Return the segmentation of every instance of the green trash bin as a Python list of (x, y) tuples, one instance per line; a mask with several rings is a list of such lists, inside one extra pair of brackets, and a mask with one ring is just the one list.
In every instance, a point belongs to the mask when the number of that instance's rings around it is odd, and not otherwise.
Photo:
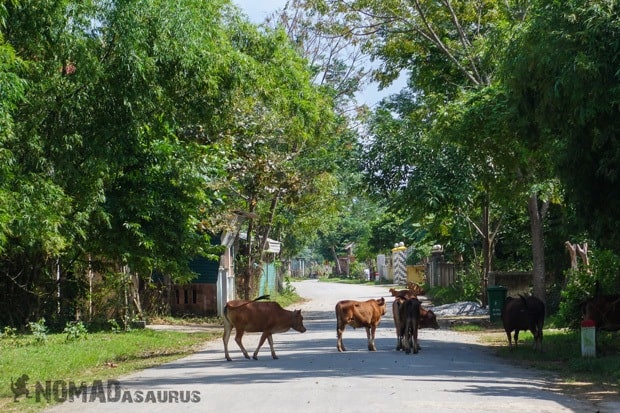
[(490, 320), (493, 323), (501, 321), (501, 316), (503, 307), (505, 303), (507, 294), (507, 288), (500, 286), (489, 286), (487, 289)]

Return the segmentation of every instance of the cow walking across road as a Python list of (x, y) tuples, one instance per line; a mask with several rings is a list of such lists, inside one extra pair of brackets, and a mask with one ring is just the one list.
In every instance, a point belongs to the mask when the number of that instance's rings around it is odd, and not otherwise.
[(242, 300), (234, 300), (227, 302), (224, 311), (224, 332), (223, 339), (226, 360), (231, 361), (228, 350), (228, 343), (233, 326), (236, 331), (235, 340), (245, 357), (249, 359), (249, 355), (242, 343), (243, 332), (262, 332), (259, 343), (253, 355), (253, 359), (257, 360), (258, 353), (265, 340), (269, 342), (272, 358), (277, 359), (273, 344), (272, 334), (285, 332), (292, 328), (297, 331), (303, 333), (306, 329), (303, 324), (303, 318), (300, 310), (291, 311), (283, 309), (277, 302), (258, 302), (258, 300), (269, 299), (269, 295), (259, 297), (252, 301)]
[(377, 299), (372, 299), (365, 301), (343, 300), (337, 303), (335, 309), (337, 321), (337, 347), (338, 351), (342, 352), (346, 350), (342, 342), (342, 334), (347, 324), (354, 328), (365, 327), (368, 341), (368, 350), (372, 351), (376, 351), (375, 341), (374, 343), (376, 329), (380, 322), (381, 318), (386, 313), (386, 305), (384, 297)]

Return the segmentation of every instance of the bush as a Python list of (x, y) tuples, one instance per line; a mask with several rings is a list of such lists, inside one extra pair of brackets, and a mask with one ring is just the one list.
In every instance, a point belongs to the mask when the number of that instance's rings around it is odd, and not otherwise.
[(45, 319), (41, 318), (36, 322), (29, 322), (28, 325), (34, 337), (37, 344), (41, 344), (47, 342), (47, 335), (48, 329), (45, 325)]
[(366, 267), (362, 262), (356, 261), (350, 264), (349, 270), (349, 274), (350, 278), (354, 278), (360, 280), (365, 281), (367, 280), (365, 271)]
[(619, 270), (620, 272), (620, 257), (614, 253), (607, 250), (598, 251), (594, 250), (592, 254), (590, 262), (590, 272), (583, 268), (576, 270), (567, 270), (565, 273), (566, 281), (566, 285), (561, 292), (561, 300), (558, 311), (553, 318), (553, 322), (559, 327), (567, 327), (573, 329), (579, 328), (581, 319), (581, 304), (590, 297), (594, 296), (597, 284), (599, 285), (600, 293), (605, 294), (615, 293), (620, 283)]
[(66, 336), (65, 340), (66, 342), (70, 341), (74, 341), (82, 339), (86, 339), (88, 332), (82, 321), (75, 321), (71, 322), (67, 322), (63, 332)]

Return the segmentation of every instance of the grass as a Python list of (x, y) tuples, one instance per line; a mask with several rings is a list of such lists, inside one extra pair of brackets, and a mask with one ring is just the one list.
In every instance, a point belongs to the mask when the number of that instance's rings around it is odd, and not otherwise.
[[(66, 342), (66, 334), (49, 334), (45, 343), (37, 343), (32, 335), (20, 335), (0, 338), (0, 412), (39, 412), (48, 405), (43, 396), (37, 401), (33, 394), (37, 381), (44, 385), (47, 380), (79, 383), (83, 382), (92, 384), (94, 380), (110, 380), (134, 371), (162, 364), (179, 358), (196, 351), (207, 341), (220, 336), (220, 333), (182, 333), (144, 329), (123, 333), (102, 332), (90, 334), (84, 339)], [(27, 386), (31, 393), (31, 399), (21, 396), (18, 403), (14, 403), (11, 382), (26, 374), (29, 378)]]
[(580, 332), (561, 329), (544, 329), (543, 353), (533, 351), (533, 337), (530, 332), (520, 332), (518, 349), (508, 349), (506, 333), (497, 326), (490, 328), (476, 326), (470, 330), (465, 330), (463, 326), (458, 326), (459, 331), (469, 331), (479, 336), (482, 343), (492, 348), (497, 356), (524, 367), (537, 369), (550, 372), (558, 385), (564, 392), (580, 396), (593, 401), (612, 397), (620, 400), (620, 334), (601, 333), (599, 337), (600, 352), (596, 358), (585, 358), (581, 356), (581, 341)]

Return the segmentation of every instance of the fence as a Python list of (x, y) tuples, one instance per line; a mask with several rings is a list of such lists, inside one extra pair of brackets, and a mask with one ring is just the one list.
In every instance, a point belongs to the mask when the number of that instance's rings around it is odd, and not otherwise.
[(457, 278), (457, 270), (454, 263), (439, 262), (431, 260), (427, 265), (427, 281), (430, 287), (446, 287), (454, 284)]

